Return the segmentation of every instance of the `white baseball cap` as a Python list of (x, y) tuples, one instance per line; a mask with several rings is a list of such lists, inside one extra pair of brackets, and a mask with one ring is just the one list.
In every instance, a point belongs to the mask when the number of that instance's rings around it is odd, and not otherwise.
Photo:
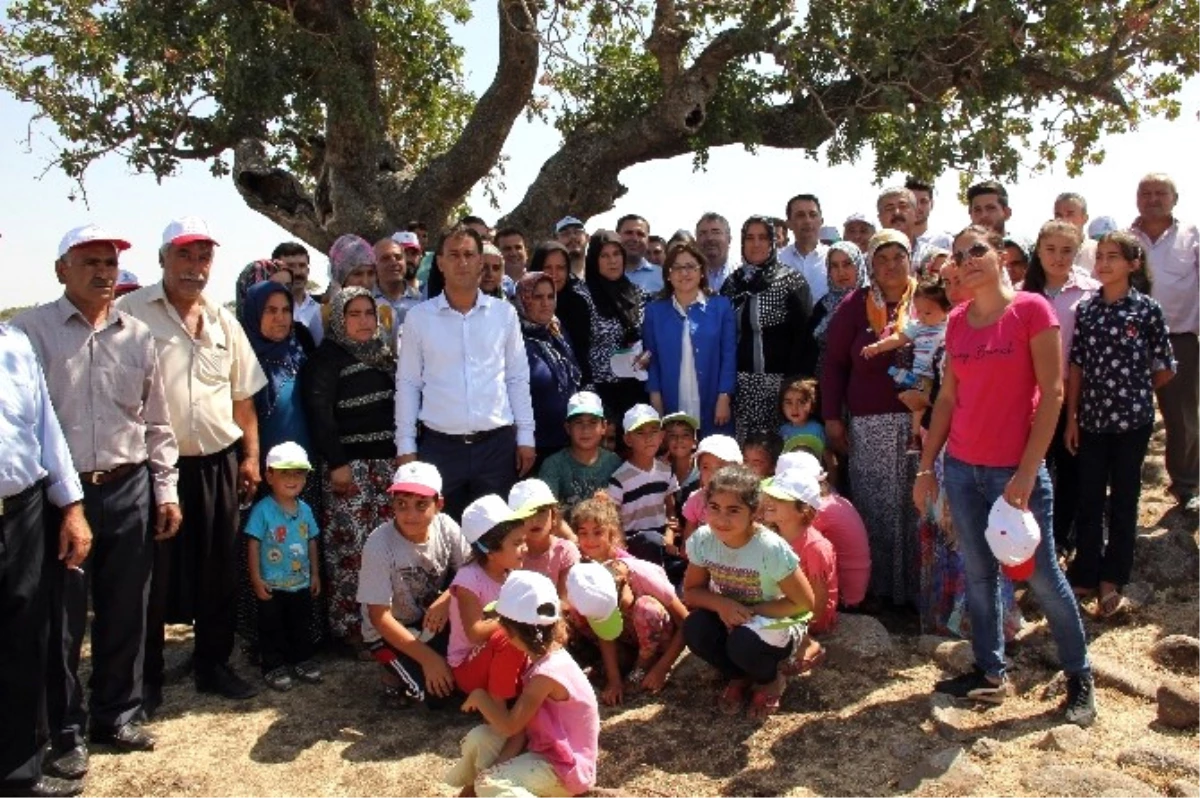
[(419, 239), (415, 233), (407, 231), (400, 231), (395, 233), (391, 236), (391, 240), (403, 248), (408, 248), (415, 249), (419, 251), (421, 250)]
[(858, 222), (865, 223), (874, 229), (878, 228), (876, 222), (863, 213), (859, 212), (854, 212), (844, 220), (843, 226)]
[(633, 405), (624, 415), (623, 420), (623, 430), (626, 432), (631, 432), (648, 423), (661, 423), (661, 418), (659, 414), (652, 406), (642, 403)]
[(184, 216), (172, 220), (163, 231), (162, 241), (163, 245), (182, 245), (198, 241), (207, 241), (218, 246), (217, 241), (211, 236), (207, 222), (202, 218), (195, 216)]
[(507, 505), (515, 517), (527, 518), (535, 514), (544, 507), (557, 505), (558, 501), (550, 487), (543, 480), (532, 478), (515, 483), (509, 493)]
[(502, 586), (496, 601), (486, 605), (485, 610), (492, 611), (514, 622), (543, 626), (550, 625), (561, 619), (557, 588), (549, 578), (539, 573), (525, 570), (516, 570), (509, 573)]
[(789, 501), (798, 501), (816, 509), (820, 508), (821, 491), (819, 482), (814, 474), (806, 469), (795, 469), (778, 473), (774, 477), (763, 480), (762, 489), (765, 494), (774, 498)]
[(735, 439), (727, 435), (715, 434), (706, 437), (700, 441), (696, 453), (697, 458), (702, 454), (708, 454), (727, 464), (743, 464), (742, 452)]
[(826, 473), (817, 457), (808, 451), (802, 450), (781, 454), (777, 461), (775, 471), (776, 475), (793, 470), (802, 470), (814, 475), (819, 481), (827, 477)]
[(682, 411), (677, 411), (663, 416), (661, 420), (664, 427), (668, 424), (672, 423), (681, 422), (686, 424), (694, 430), (698, 430), (700, 426), (700, 421), (694, 416)]
[(266, 457), (266, 468), (276, 470), (313, 470), (305, 449), (298, 444), (290, 441), (278, 444), (270, 449)]
[(72, 248), (86, 244), (100, 242), (113, 244), (119, 252), (127, 250), (132, 246), (129, 242), (117, 236), (112, 235), (98, 225), (88, 224), (69, 230), (60, 241), (57, 257), (61, 258)]
[(1041, 540), (1041, 532), (1036, 520), (1031, 512), (1013, 507), (1001, 495), (993, 505), (989, 514), (985, 537), (991, 550), (1006, 574), (1015, 579), (1026, 579), (1033, 572), (1033, 556)]
[(392, 482), (387, 492), (392, 493), (404, 492), (422, 496), (435, 497), (441, 494), (443, 483), (440, 473), (436, 467), (428, 463), (417, 461), (411, 461), (401, 466), (395, 471)]
[(604, 413), (602, 401), (598, 395), (589, 391), (581, 391), (572, 395), (568, 401), (566, 418), (571, 418), (577, 415), (589, 415), (604, 418)]
[(559, 220), (555, 226), (555, 234), (559, 233), (568, 228), (573, 227), (578, 227), (582, 229), (585, 227), (584, 223), (576, 217), (566, 216)]
[(488, 494), (476, 500), (467, 506), (462, 515), (461, 530), (468, 543), (473, 544), (498, 525), (516, 519), (506, 502), (500, 496), (493, 494)]
[(819, 228), (819, 240), (828, 240), (834, 242), (841, 240), (840, 232), (836, 227), (827, 225)]
[(610, 641), (620, 636), (623, 628), (623, 619), (619, 609), (617, 589), (613, 575), (602, 564), (594, 562), (582, 562), (573, 566), (567, 571), (566, 594), (571, 606), (583, 616), (600, 639)]
[(1092, 220), (1089, 224), (1087, 230), (1088, 237), (1093, 240), (1099, 238), (1107, 233), (1119, 230), (1120, 227), (1117, 221), (1111, 216), (1101, 216)]

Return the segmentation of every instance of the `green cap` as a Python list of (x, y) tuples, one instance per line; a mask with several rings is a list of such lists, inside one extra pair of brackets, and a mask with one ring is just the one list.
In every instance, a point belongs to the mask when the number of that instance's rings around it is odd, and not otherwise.
[(622, 634), (623, 628), (623, 617), (619, 608), (605, 618), (597, 620), (589, 618), (588, 623), (597, 636), (602, 640), (607, 641), (611, 641), (617, 639)]
[(802, 448), (806, 449), (820, 459), (823, 455), (826, 446), (823, 441), (815, 435), (804, 433), (792, 436), (785, 441), (783, 449), (783, 453), (789, 453)]

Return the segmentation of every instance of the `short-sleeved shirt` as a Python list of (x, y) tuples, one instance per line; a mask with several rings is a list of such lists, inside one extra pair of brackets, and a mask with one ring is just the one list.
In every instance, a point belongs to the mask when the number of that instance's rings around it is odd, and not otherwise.
[(699, 529), (688, 538), (686, 547), (690, 563), (707, 570), (710, 578), (710, 590), (750, 607), (779, 597), (782, 593), (778, 583), (794, 572), (800, 561), (789, 544), (775, 532), (759, 526), (744, 546), (734, 549), (725, 545), (707, 525)]
[(913, 346), (913, 362), (912, 371), (917, 375), (930, 378), (934, 377), (934, 366), (936, 353), (943, 345), (946, 333), (946, 323), (931, 325), (923, 324), (915, 319), (910, 319), (906, 324), (903, 330), (903, 335), (911, 341)]
[(215, 454), (229, 447), (243, 436), (233, 417), (233, 402), (252, 397), (268, 383), (243, 329), (231, 312), (208, 299), (202, 301), (202, 327), (198, 338), (193, 339), (175, 308), (168, 301), (161, 282), (123, 296), (116, 306), (146, 324), (155, 338), (171, 421), (180, 455), (185, 457)]
[(362, 605), (362, 633), (365, 642), (380, 640), (380, 634), (370, 622), (368, 609), (369, 605), (390, 606), (393, 617), (407, 627), (419, 626), (428, 607), (448, 585), (452, 573), (462, 567), (469, 557), (469, 547), (456, 522), (447, 515), (438, 513), (431, 524), (424, 543), (415, 543), (402, 535), (392, 520), (382, 524), (370, 533), (363, 547), (356, 600)]
[(310, 586), (311, 565), (309, 554), (309, 541), (319, 536), (319, 528), (310, 508), (304, 501), (298, 499), (296, 511), (292, 514), (283, 509), (271, 495), (254, 504), (248, 518), (244, 533), (259, 541), (259, 569), (264, 583), (273, 590), (292, 591), (306, 589)]
[(557, 647), (532, 663), (522, 677), (522, 683), (528, 685), (537, 675), (549, 678), (567, 690), (568, 698), (561, 701), (547, 697), (540, 705), (525, 729), (528, 751), (539, 755), (549, 762), (559, 780), (570, 795), (583, 795), (595, 786), (598, 754), (600, 718), (594, 689), (575, 659), (564, 649)]
[(689, 496), (683, 505), (682, 513), (684, 518), (688, 521), (698, 526), (706, 523), (707, 513), (707, 499), (706, 492), (702, 489), (698, 489)]
[(1019, 464), (1029, 437), (1033, 416), (1040, 399), (1030, 346), (1031, 340), (1046, 329), (1058, 327), (1058, 321), (1048, 300), (1039, 294), (1017, 292), (998, 319), (990, 325), (976, 329), (969, 325), (966, 314), (972, 303), (964, 303), (951, 311), (946, 331), (946, 353), (956, 380), (955, 406), (948, 439), (948, 454), (968, 464), (993, 467), (1014, 467)]
[(678, 491), (678, 483), (670, 468), (655, 459), (650, 470), (642, 470), (630, 462), (625, 462), (615, 471), (610, 479), (607, 491), (609, 496), (619, 505), (622, 525), (626, 533), (649, 530), (661, 530), (667, 526), (666, 498)]
[(467, 590), (476, 596), (481, 608), (498, 599), (502, 583), (492, 579), (478, 563), (472, 562), (459, 570), (451, 584), (452, 591), (450, 602), (450, 633), (447, 652), (447, 663), (452, 667), (457, 667), (469, 659), (476, 646), (468, 638), (462, 622), (457, 590)]
[(824, 585), (827, 592), (823, 611), (818, 614), (815, 607), (813, 618), (808, 625), (811, 632), (818, 634), (830, 631), (836, 625), (839, 588), (836, 553), (831, 543), (815, 528), (809, 528), (802, 539), (798, 538), (792, 542), (793, 549), (798, 555), (801, 569), (810, 583), (819, 583)]
[(838, 573), (839, 597), (846, 606), (857, 606), (865, 597), (870, 575), (871, 559), (868, 534), (861, 516), (851, 502), (844, 497), (836, 494), (831, 494), (822, 498), (820, 510), (813, 524), (834, 548)]
[(1076, 313), (1076, 332), (1070, 353), (1071, 363), (1082, 369), (1082, 384), (1078, 417), (1080, 427), (1089, 432), (1124, 432), (1152, 424), (1154, 420), (1153, 373), (1165, 369), (1175, 371), (1175, 362), (1162, 307), (1153, 299), (1131, 288), (1126, 296), (1110, 304), (1097, 294), (1081, 303)]
[(669, 607), (677, 596), (675, 590), (662, 566), (636, 557), (623, 549), (617, 549), (616, 558), (625, 564), (629, 572), (629, 583), (635, 597), (649, 596), (657, 600), (665, 607)]
[(591, 498), (597, 491), (606, 489), (613, 474), (621, 466), (621, 460), (614, 452), (600, 448), (596, 461), (590, 465), (582, 464), (572, 456), (569, 448), (548, 457), (541, 465), (538, 477), (548, 485), (555, 496), (567, 511), (583, 500)]
[(574, 542), (551, 535), (551, 542), (550, 547), (545, 553), (538, 555), (533, 555), (527, 552), (523, 560), (522, 569), (539, 573), (547, 577), (557, 585), (562, 575), (581, 560), (581, 556), (578, 547)]

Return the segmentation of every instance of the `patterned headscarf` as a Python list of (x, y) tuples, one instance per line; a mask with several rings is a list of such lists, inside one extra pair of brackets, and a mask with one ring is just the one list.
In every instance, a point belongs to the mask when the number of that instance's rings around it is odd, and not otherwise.
[(270, 280), (276, 272), (287, 269), (286, 265), (281, 262), (267, 259), (260, 259), (247, 264), (240, 273), (235, 286), (235, 314), (239, 321), (245, 321), (243, 316), (247, 295), (250, 288), (256, 284)]
[(288, 305), (294, 312), (294, 298), (287, 287), (277, 282), (266, 280), (253, 285), (248, 289), (243, 313), (240, 320), (260, 364), (268, 379), (268, 384), (253, 397), (260, 421), (266, 419), (273, 410), (280, 391), (288, 379), (295, 377), (305, 358), (303, 350), (295, 335), (294, 328), (283, 341), (272, 341), (263, 336), (261, 330), (263, 313), (270, 298), (276, 294), (287, 296)]
[(378, 324), (371, 339), (365, 342), (357, 342), (348, 337), (346, 331), (345, 313), (347, 305), (356, 298), (365, 297), (377, 308), (375, 299), (366, 289), (359, 287), (342, 288), (331, 301), (330, 326), (327, 336), (360, 362), (366, 365), (394, 375), (396, 368), (396, 360), (395, 355), (385, 340), (382, 330)]
[(542, 272), (527, 272), (517, 283), (513, 301), (519, 316), (527, 350), (536, 351), (552, 373), (561, 393), (570, 395), (580, 388), (581, 374), (573, 353), (561, 334), (557, 318), (552, 318), (549, 324), (537, 324), (528, 317), (528, 305), (537, 286), (543, 282), (553, 287), (553, 278)]
[[(838, 241), (830, 246), (826, 256), (826, 265), (829, 288), (817, 305), (824, 308), (824, 315), (814, 330), (814, 336), (816, 340), (823, 342), (837, 306), (850, 293), (869, 284), (869, 278), (864, 255), (855, 243), (848, 241)], [(845, 253), (857, 269), (857, 278), (854, 286), (850, 288), (834, 288), (831, 275), (831, 255), (835, 250)]]
[(365, 265), (374, 266), (376, 261), (373, 246), (364, 239), (354, 234), (345, 234), (336, 239), (329, 251), (330, 269), (330, 278), (332, 283), (339, 288), (344, 285), (348, 275), (356, 269)]
[(747, 230), (753, 224), (764, 225), (770, 236), (769, 253), (761, 263), (753, 264), (746, 260), (743, 243), (741, 252), (743, 264), (722, 283), (721, 294), (729, 299), (735, 308), (740, 308), (748, 295), (759, 294), (771, 285), (779, 271), (774, 233), (774, 222), (766, 216), (755, 215), (748, 218), (741, 227), (741, 237), (743, 241)]
[(526, 324), (548, 328), (554, 336), (559, 334), (559, 323), (556, 317), (552, 317), (551, 321), (545, 325), (540, 325), (530, 319), (528, 312), (529, 303), (538, 284), (547, 281), (553, 289), (553, 281), (550, 276), (540, 271), (529, 271), (517, 282), (514, 293), (513, 302), (523, 326)]
[(904, 233), (890, 229), (884, 229), (874, 234), (868, 243), (869, 257), (872, 263), (868, 264), (870, 283), (870, 295), (866, 304), (866, 312), (869, 325), (877, 336), (883, 335), (885, 329), (900, 330), (906, 325), (913, 295), (917, 282), (910, 274), (903, 295), (896, 306), (894, 317), (889, 317), (886, 300), (875, 276), (873, 265), (873, 257), (880, 248), (890, 245), (900, 245), (911, 257), (911, 246), (908, 238)]

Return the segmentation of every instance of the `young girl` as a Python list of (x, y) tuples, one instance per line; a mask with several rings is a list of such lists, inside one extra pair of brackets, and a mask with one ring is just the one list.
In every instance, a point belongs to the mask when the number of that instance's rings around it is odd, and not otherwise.
[(719, 698), (717, 707), (726, 714), (740, 713), (747, 688), (752, 688), (750, 717), (763, 720), (777, 711), (787, 682), (781, 668), (803, 636), (805, 620), (814, 604), (814, 593), (791, 546), (778, 535), (754, 522), (761, 498), (760, 478), (748, 468), (734, 465), (719, 469), (706, 488), (708, 503), (708, 525), (696, 531), (687, 542), (689, 565), (684, 581), (684, 600), (691, 611), (684, 625), (684, 638), (691, 652), (718, 669), (728, 681)]
[(818, 381), (810, 378), (792, 378), (784, 381), (779, 396), (779, 410), (784, 422), (779, 428), (778, 434), (785, 443), (797, 436), (803, 435), (817, 438), (823, 447), (826, 441), (823, 423), (814, 416), (818, 400)]
[(727, 465), (742, 464), (742, 453), (734, 439), (725, 435), (711, 435), (703, 439), (698, 447), (696, 457), (698, 473), (699, 490), (694, 491), (683, 504), (682, 513), (684, 520), (681, 546), (693, 532), (706, 522), (706, 513), (707, 501), (704, 491), (716, 471)]
[(680, 488), (680, 492), (690, 494), (695, 489), (698, 479), (698, 473), (696, 467), (696, 455), (697, 431), (699, 427), (699, 421), (685, 413), (677, 412), (666, 415), (661, 419), (665, 442), (665, 452), (662, 459), (671, 469)]
[(555, 583), (560, 597), (565, 596), (565, 578), (570, 568), (580, 561), (580, 551), (574, 542), (561, 536), (562, 531), (557, 509), (557, 500), (548, 485), (539, 479), (527, 479), (515, 484), (509, 493), (508, 506), (514, 517), (523, 520), (521, 529), (524, 533), (526, 550), (521, 568), (540, 573)]
[(525, 653), (510, 644), (496, 620), (484, 619), (484, 608), (498, 597), (502, 585), (511, 572), (522, 567), (525, 551), (525, 526), (514, 518), (506, 502), (497, 495), (486, 495), (469, 504), (462, 515), (462, 534), (471, 548), (471, 562), (458, 571), (450, 586), (450, 634), (446, 658), (458, 687), (464, 694), (481, 687), (500, 700), (512, 699), (519, 693), (519, 678), (526, 665)]
[[(572, 516), (572, 523), (577, 533), (582, 554), (592, 561), (606, 564), (618, 586), (618, 605), (624, 620), (622, 635), (611, 641), (599, 640), (582, 616), (574, 612), (569, 615), (573, 627), (585, 636), (598, 640), (607, 683), (600, 697), (606, 705), (620, 704), (626, 687), (658, 693), (665, 684), (671, 669), (684, 648), (683, 624), (689, 613), (677, 596), (664, 570), (659, 566), (632, 556), (624, 548), (619, 515), (615, 506), (608, 497), (599, 497), (579, 503)], [(623, 654), (634, 654), (634, 665), (623, 681), (620, 664)]]
[(532, 662), (522, 677), (522, 693), (511, 709), (486, 690), (474, 689), (462, 705), (463, 712), (478, 711), (488, 723), (474, 728), (462, 741), (462, 757), (446, 775), (446, 783), (462, 789), (462, 795), (507, 795), (576, 796), (595, 787), (600, 722), (595, 694), (585, 674), (563, 646), (565, 630), (554, 585), (543, 575), (519, 570), (508, 578), (494, 605), (499, 624), (514, 647)]
[(947, 318), (951, 305), (941, 278), (934, 276), (922, 280), (914, 290), (912, 304), (912, 317), (903, 328), (880, 340), (863, 348), (861, 354), (864, 359), (898, 349), (910, 343), (914, 346), (911, 370), (889, 368), (895, 383), (901, 394), (914, 389), (921, 395), (912, 408), (912, 422), (908, 451), (918, 453), (921, 449), (921, 428), (935, 377), (934, 368), (935, 356), (944, 345)]
[(762, 432), (748, 434), (742, 447), (742, 462), (762, 479), (769, 478), (774, 472), (776, 462), (782, 451), (783, 442), (776, 433)]
[[(1137, 274), (1145, 275), (1146, 254), (1136, 239), (1128, 233), (1115, 232), (1104, 235), (1097, 244), (1095, 272), (1101, 284), (1100, 294), (1085, 300), (1078, 307), (1067, 392), (1066, 448), (1079, 456), (1080, 499), (1076, 516), (1077, 551), (1067, 575), (1076, 592), (1087, 597), (1099, 591), (1098, 616), (1108, 619), (1128, 611), (1130, 602), (1119, 592), (1129, 579), (1133, 560), (1142, 467), (1155, 417), (1153, 392), (1174, 377), (1175, 364), (1163, 311), (1156, 301), (1130, 284)], [(1108, 541), (1104, 540), (1106, 493)]]

